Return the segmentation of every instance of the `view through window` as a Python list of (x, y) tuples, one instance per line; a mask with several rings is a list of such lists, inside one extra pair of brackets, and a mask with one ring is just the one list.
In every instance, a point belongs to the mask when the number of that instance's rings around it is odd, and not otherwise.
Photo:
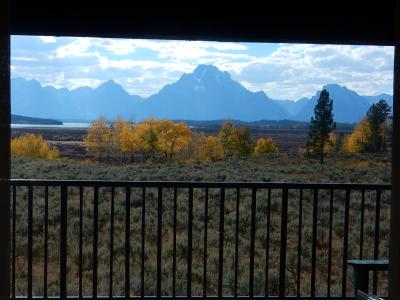
[[(393, 94), (393, 47), (374, 46), (192, 41), (36, 36), (11, 36), (12, 179), (43, 179), (37, 186), (27, 181), (14, 181), (13, 194), (12, 294), (16, 295), (57, 296), (61, 292), (71, 295), (283, 295), (353, 295), (352, 268), (346, 264), (349, 259), (387, 259), (389, 226), (391, 125)], [(374, 292), (383, 294), (387, 292), (386, 273), (380, 272), (371, 279)], [(70, 186), (64, 180), (74, 180)]]

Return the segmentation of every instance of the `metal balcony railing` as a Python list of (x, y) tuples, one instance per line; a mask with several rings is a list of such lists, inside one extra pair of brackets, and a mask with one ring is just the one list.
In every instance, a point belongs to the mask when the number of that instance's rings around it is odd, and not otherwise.
[[(376, 184), (315, 184), (251, 182), (151, 182), (27, 180), (13, 179), (11, 183), (11, 298), (117, 298), (242, 298), (306, 298), (354, 299), (351, 278), (352, 269), (347, 267), (348, 259), (387, 259), (390, 195), (390, 185)], [(385, 273), (372, 276), (373, 293), (385, 292), (387, 285)]]

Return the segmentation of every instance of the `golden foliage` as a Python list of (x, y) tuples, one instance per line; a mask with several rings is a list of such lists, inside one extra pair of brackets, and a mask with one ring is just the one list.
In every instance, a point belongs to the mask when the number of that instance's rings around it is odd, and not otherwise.
[(327, 153), (336, 151), (338, 142), (336, 134), (332, 132), (330, 132), (328, 136), (328, 140), (326, 144), (324, 146), (324, 152)]
[(157, 152), (159, 147), (158, 143), (157, 130), (157, 124), (158, 120), (154, 118), (150, 118), (138, 124), (136, 128), (137, 140), (137, 142), (140, 148), (145, 151), (149, 151), (150, 152), (153, 159), (155, 158)]
[(254, 151), (255, 154), (271, 153), (279, 151), (278, 150), (278, 148), (274, 143), (272, 139), (273, 138), (259, 138), (256, 143), (256, 145)]
[(223, 148), (224, 152), (224, 156), (228, 158), (231, 157), (243, 157), (251, 155), (253, 145), (250, 133), (250, 128), (246, 127), (237, 128), (233, 122), (225, 121), (221, 127), (218, 136), (219, 140)]
[(52, 147), (44, 140), (42, 136), (38, 135), (30, 134), (24, 134), (19, 137), (15, 138), (11, 141), (11, 154), (17, 156), (21, 157), (40, 158), (45, 159), (54, 160), (59, 158), (59, 152), (56, 147)]
[(349, 152), (364, 152), (368, 151), (371, 139), (371, 131), (369, 123), (367, 118), (363, 118), (360, 123), (356, 125), (351, 135), (346, 136), (343, 143), (342, 147), (342, 151)]
[(105, 152), (109, 157), (110, 150), (112, 143), (111, 134), (111, 130), (108, 125), (107, 121), (104, 117), (100, 117), (100, 118), (91, 124), (88, 130), (87, 134), (84, 138), (84, 143), (88, 151), (94, 153), (99, 159)]
[(174, 123), (169, 120), (161, 120), (156, 122), (156, 132), (158, 145), (158, 149), (164, 154), (165, 159), (171, 160), (174, 154), (185, 151), (188, 149), (190, 141), (192, 137), (192, 133), (189, 127), (184, 123)]
[(121, 129), (120, 136), (119, 144), (121, 152), (129, 153), (132, 155), (137, 151), (140, 149), (136, 128), (134, 125), (130, 124), (124, 123)]
[(199, 155), (198, 159), (201, 161), (215, 161), (220, 160), (224, 158), (224, 150), (222, 145), (220, 142), (219, 138), (215, 136), (202, 136), (200, 140), (199, 148), (198, 151)]

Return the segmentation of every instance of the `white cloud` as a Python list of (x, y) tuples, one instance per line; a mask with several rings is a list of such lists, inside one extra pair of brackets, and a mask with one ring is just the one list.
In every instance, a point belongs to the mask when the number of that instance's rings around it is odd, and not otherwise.
[(311, 89), (317, 83), (320, 89), (324, 84), (335, 83), (348, 86), (361, 94), (377, 94), (383, 92), (392, 93), (393, 63), (393, 47), (334, 45), (299, 45), (282, 44), (270, 55), (240, 65), (234, 72), (234, 78), (245, 83), (250, 89), (259, 89), (276, 98), (300, 98), (304, 96), (309, 96), (315, 93), (315, 89)]
[(56, 53), (56, 57), (59, 58), (65, 58), (71, 56), (86, 56), (91, 54), (87, 52), (87, 51), (91, 45), (91, 39), (89, 38), (77, 38), (72, 42), (64, 46), (57, 48)]
[(94, 41), (96, 45), (102, 47), (107, 50), (117, 55), (126, 55), (131, 54), (135, 52), (135, 45), (134, 40), (122, 39), (98, 39)]
[[(93, 87), (106, 80), (113, 79), (121, 83), (129, 92), (145, 96), (155, 93), (166, 84), (174, 82), (184, 73), (191, 72), (198, 64), (213, 64), (222, 70), (230, 73), (233, 79), (237, 80), (253, 91), (262, 90), (272, 98), (295, 99), (312, 95), (326, 83), (336, 83), (347, 86), (362, 94), (392, 93), (393, 63), (393, 47), (333, 45), (289, 44), (277, 44), (277, 48), (268, 55), (255, 55), (251, 44), (197, 41), (147, 40), (120, 39), (38, 37), (44, 42), (32, 49), (26, 42), (12, 48), (12, 75), (38, 79), (42, 83), (74, 88), (80, 85), (87, 85)], [(53, 45), (45, 45), (52, 41)]]
[(52, 36), (39, 36), (39, 38), (40, 38), (42, 42), (47, 43), (56, 43), (57, 41), (56, 37)]

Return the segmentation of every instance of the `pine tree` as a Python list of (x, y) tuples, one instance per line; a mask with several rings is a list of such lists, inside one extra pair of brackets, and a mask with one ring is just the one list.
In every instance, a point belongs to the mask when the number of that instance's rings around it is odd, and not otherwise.
[(385, 100), (381, 99), (378, 103), (372, 104), (367, 113), (367, 118), (370, 126), (371, 132), (371, 144), (373, 152), (380, 152), (383, 147), (383, 139), (384, 125), (390, 116), (391, 108)]
[(329, 141), (329, 134), (337, 127), (333, 119), (333, 100), (329, 98), (329, 92), (324, 89), (321, 91), (320, 96), (316, 105), (314, 109), (314, 115), (311, 119), (308, 139), (307, 144), (307, 153), (319, 153), (320, 157), (320, 163), (323, 164), (324, 158), (324, 152), (325, 146)]

